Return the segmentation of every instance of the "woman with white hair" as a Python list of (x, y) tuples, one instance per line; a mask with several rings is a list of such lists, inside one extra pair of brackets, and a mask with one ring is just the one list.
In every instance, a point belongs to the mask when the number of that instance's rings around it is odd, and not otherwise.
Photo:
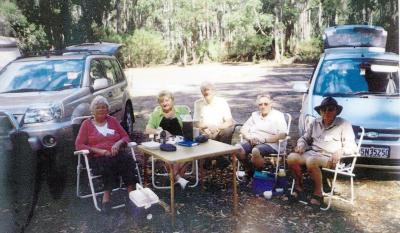
[(83, 121), (76, 139), (75, 146), (77, 150), (89, 150), (90, 162), (92, 168), (94, 172), (102, 175), (104, 186), (104, 193), (102, 201), (102, 211), (108, 213), (111, 209), (111, 191), (115, 184), (114, 184), (117, 176), (121, 176), (124, 182), (127, 186), (128, 193), (134, 190), (134, 186), (137, 181), (133, 170), (134, 166), (134, 162), (132, 156), (128, 153), (124, 152), (123, 147), (126, 146), (129, 141), (129, 137), (116, 118), (109, 115), (109, 104), (106, 98), (102, 96), (96, 96), (92, 101), (90, 107), (93, 116), (89, 119)]

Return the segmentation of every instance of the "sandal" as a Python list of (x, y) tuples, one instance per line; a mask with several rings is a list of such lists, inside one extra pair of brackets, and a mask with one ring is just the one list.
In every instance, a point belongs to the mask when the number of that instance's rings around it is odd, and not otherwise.
[(309, 202), (310, 205), (314, 208), (318, 208), (318, 209), (322, 207), (324, 203), (324, 199), (323, 196), (320, 196), (313, 194)]

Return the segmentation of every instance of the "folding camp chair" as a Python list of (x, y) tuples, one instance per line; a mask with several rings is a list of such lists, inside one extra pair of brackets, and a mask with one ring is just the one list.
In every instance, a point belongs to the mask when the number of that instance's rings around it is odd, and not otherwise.
[[(321, 208), (321, 210), (327, 210), (330, 208), (332, 197), (349, 203), (354, 206), (354, 184), (353, 180), (355, 176), (353, 171), (356, 163), (357, 158), (360, 156), (359, 152), (363, 139), (365, 131), (363, 127), (359, 127), (361, 132), (357, 132), (359, 138), (357, 145), (358, 153), (353, 155), (348, 155), (342, 156), (335, 166), (335, 169), (326, 168), (322, 168), (322, 172), (334, 173), (333, 179), (331, 183), (331, 189), (329, 193), (322, 192), (324, 196), (328, 196), (329, 200), (326, 208)], [(350, 178), (350, 186), (351, 196), (350, 201), (337, 195), (335, 195), (335, 191), (337, 178), (338, 175), (341, 175)], [(291, 192), (291, 196), (294, 191), (295, 181), (294, 177), (292, 181)], [(307, 172), (304, 172), (302, 176), (306, 176)], [(327, 179), (326, 178), (323, 173), (323, 179)], [(300, 201), (304, 204), (308, 204), (306, 202)]]
[[(321, 169), (325, 172), (333, 173), (334, 175), (331, 185), (331, 191), (328, 193), (324, 193), (324, 196), (327, 196), (329, 199), (328, 204), (326, 208), (321, 208), (321, 210), (328, 210), (331, 205), (332, 197), (354, 205), (354, 184), (353, 180), (355, 176), (353, 171), (356, 163), (357, 157), (360, 156), (359, 152), (363, 139), (365, 131), (363, 127), (360, 127), (361, 132), (357, 132), (359, 137), (357, 145), (358, 153), (353, 155), (346, 156), (342, 156), (341, 158), (335, 166), (335, 169), (325, 168)], [(341, 197), (335, 194), (336, 183), (338, 174), (350, 178), (350, 186), (351, 196), (350, 200)]]
[[(90, 168), (89, 157), (88, 159), (89, 151), (87, 150), (74, 151), (74, 154), (78, 156), (77, 174), (76, 193), (77, 197), (82, 199), (92, 197), (93, 203), (97, 211), (101, 211), (101, 210), (98, 204), (96, 196), (100, 195), (104, 193), (104, 191), (96, 191), (95, 187), (94, 180), (101, 178), (101, 175), (94, 174), (92, 168)], [(131, 169), (136, 169), (138, 181), (142, 186), (142, 181), (138, 164), (134, 150), (134, 148), (137, 144), (135, 142), (131, 142), (127, 145), (131, 150), (132, 157), (135, 163), (135, 167)], [(82, 194), (81, 187), (81, 172), (86, 170), (87, 175), (90, 189), (90, 193)], [(120, 186), (111, 191), (116, 191), (123, 188), (122, 180), (120, 177)], [(111, 207), (114, 209), (120, 208), (125, 206), (125, 204), (121, 204)]]
[[(289, 134), (290, 132), (291, 122), (292, 118), (290, 114), (289, 113), (285, 113), (285, 119), (287, 123), (287, 128), (285, 133), (287, 134), (286, 138), (278, 140), (278, 153), (274, 154), (270, 154), (262, 157), (267, 158), (271, 158), (276, 160), (275, 169), (275, 179), (277, 179), (278, 172), (280, 167), (280, 160), (283, 159), (283, 168), (286, 169), (286, 162), (287, 152), (286, 147), (287, 143), (290, 138)], [(245, 174), (245, 172), (242, 167), (240, 162), (238, 159), (238, 162), (236, 176), (239, 181), (243, 181), (243, 177)], [(235, 131), (243, 125), (238, 123), (235, 127), (234, 131)], [(240, 142), (243, 143), (244, 141), (242, 135), (240, 135)]]
[[(165, 186), (161, 186), (156, 184), (156, 178), (159, 177), (168, 177), (169, 175), (168, 171), (160, 172), (156, 172), (156, 160), (157, 160), (153, 155), (151, 158), (152, 183), (153, 187), (157, 189), (170, 189), (170, 185)], [(188, 185), (190, 187), (195, 187), (197, 186), (199, 182), (198, 166), (198, 162), (197, 160), (192, 163), (191, 171), (185, 173), (185, 175), (193, 175), (193, 173), (195, 173), (196, 179), (194, 184)], [(191, 112), (190, 108), (186, 105), (175, 105), (177, 108), (180, 107), (186, 108), (189, 114), (191, 114)], [(158, 106), (156, 107), (155, 107), (154, 111), (158, 111), (162, 107)]]

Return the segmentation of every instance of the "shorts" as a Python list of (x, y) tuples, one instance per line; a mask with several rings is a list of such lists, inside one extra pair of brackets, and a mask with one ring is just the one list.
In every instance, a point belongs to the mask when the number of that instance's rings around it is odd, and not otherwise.
[(270, 154), (277, 154), (277, 151), (269, 145), (267, 144), (260, 144), (253, 146), (248, 142), (245, 142), (240, 144), (243, 149), (244, 150), (246, 154), (250, 154), (253, 148), (257, 148), (262, 156), (266, 156)]
[(288, 158), (288, 161), (294, 162), (296, 161), (302, 165), (304, 164), (308, 167), (328, 167), (328, 163), (330, 159), (330, 156), (311, 150), (305, 152), (301, 155), (297, 153), (291, 153)]

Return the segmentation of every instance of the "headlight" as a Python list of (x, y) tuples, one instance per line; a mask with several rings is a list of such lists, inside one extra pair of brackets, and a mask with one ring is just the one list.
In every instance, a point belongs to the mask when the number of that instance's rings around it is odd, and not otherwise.
[(37, 123), (50, 121), (56, 119), (61, 119), (63, 112), (62, 105), (54, 104), (52, 104), (52, 105), (40, 107), (28, 108), (25, 114), (24, 121), (24, 123), (28, 124), (31, 123)]

